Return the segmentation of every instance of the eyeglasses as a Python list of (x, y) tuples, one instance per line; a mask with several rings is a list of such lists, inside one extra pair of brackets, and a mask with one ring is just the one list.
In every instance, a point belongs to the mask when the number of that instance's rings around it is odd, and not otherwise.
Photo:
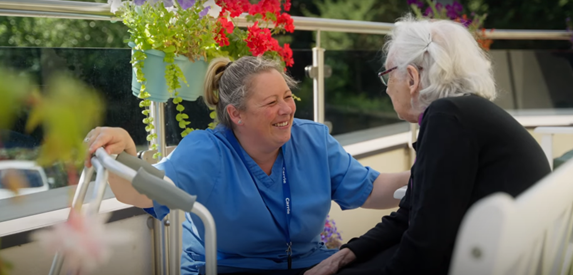
[(391, 72), (399, 67), (396, 66), (394, 67), (389, 69), (382, 72), (378, 73), (378, 76), (383, 84), (386, 86), (388, 86), (388, 84), (390, 73)]

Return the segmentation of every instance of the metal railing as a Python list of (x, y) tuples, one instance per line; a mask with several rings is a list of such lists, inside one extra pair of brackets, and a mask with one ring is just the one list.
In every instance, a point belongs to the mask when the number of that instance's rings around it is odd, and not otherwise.
[[(313, 55), (312, 67), (318, 72), (313, 75), (313, 89), (314, 121), (324, 123), (324, 50), (320, 44), (320, 31), (371, 34), (383, 35), (389, 33), (396, 24), (384, 22), (368, 22), (362, 21), (304, 17), (292, 16), (296, 30), (309, 31), (316, 31), (316, 46), (312, 49)], [(110, 11), (110, 5), (106, 3), (96, 3), (58, 0), (0, 0), (0, 16), (35, 17), (44, 17), (66, 19), (100, 20), (111, 21), (120, 21)], [(166, 273), (175, 274), (179, 273), (180, 258), (177, 254), (181, 252), (181, 240), (175, 236), (181, 236), (179, 222), (175, 217), (168, 231), (161, 222), (161, 232), (166, 235), (155, 241), (162, 249), (159, 253), (155, 253), (156, 271)], [(497, 29), (493, 32), (486, 30), (485, 37), (492, 39), (525, 40), (569, 40), (571, 36), (570, 32), (555, 30), (509, 30)], [(165, 151), (164, 123), (157, 123), (156, 127), (158, 136), (160, 152)], [(156, 115), (155, 121), (161, 122), (163, 103), (155, 103)], [(243, 15), (236, 20), (239, 26), (246, 27), (248, 23)], [(413, 127), (412, 134), (417, 130)]]
[[(0, 16), (41, 17), (51, 17), (67, 19), (110, 20), (119, 20), (110, 11), (110, 5), (106, 3), (96, 3), (72, 1), (54, 0), (0, 0)], [(324, 31), (353, 33), (374, 34), (385, 34), (390, 32), (395, 23), (379, 22), (372, 22), (349, 20), (304, 17), (292, 16), (296, 30), (311, 31), (315, 31), (319, 30)], [(485, 31), (485, 37), (492, 39), (525, 40), (570, 40), (571, 34), (564, 30), (515, 30), (497, 29), (493, 32)], [(247, 23), (243, 16), (238, 21), (239, 25), (246, 27)]]

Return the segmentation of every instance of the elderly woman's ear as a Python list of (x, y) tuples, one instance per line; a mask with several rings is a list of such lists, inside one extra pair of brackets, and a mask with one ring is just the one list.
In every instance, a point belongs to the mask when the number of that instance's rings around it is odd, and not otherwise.
[(410, 93), (412, 97), (417, 96), (420, 89), (420, 76), (419, 71), (415, 66), (409, 65), (408, 65), (406, 69), (407, 69), (407, 74), (409, 87), (410, 89)]

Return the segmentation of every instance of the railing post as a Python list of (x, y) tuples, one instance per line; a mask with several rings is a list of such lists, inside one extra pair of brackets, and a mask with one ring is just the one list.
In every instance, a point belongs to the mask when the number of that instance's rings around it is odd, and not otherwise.
[(182, 244), (182, 225), (183, 221), (182, 216), (182, 210), (171, 210), (169, 215), (170, 221), (168, 228), (169, 234), (169, 247), (168, 245), (169, 253), (168, 251), (169, 256), (168, 261), (169, 265), (170, 275), (179, 275), (180, 273), (181, 262)]
[(325, 118), (324, 101), (324, 52), (326, 50), (320, 47), (320, 30), (318, 30), (316, 34), (316, 47), (312, 48), (313, 56), (313, 62), (312, 66), (317, 68), (317, 73), (315, 77), (313, 77), (313, 118), (315, 122), (324, 123)]
[[(170, 243), (169, 232), (170, 227), (166, 227), (165, 225), (170, 223), (170, 215), (167, 215), (162, 221), (158, 220), (155, 220), (154, 225), (153, 236), (152, 234), (155, 249), (154, 254), (155, 274), (160, 275), (158, 274), (165, 275), (170, 274), (170, 268), (171, 264), (169, 254)], [(157, 160), (159, 161), (165, 153), (165, 134), (164, 111), (164, 103), (151, 101), (150, 111), (150, 115), (153, 119), (154, 131), (157, 135), (157, 150), (162, 156)], [(179, 268), (175, 269), (179, 271)]]

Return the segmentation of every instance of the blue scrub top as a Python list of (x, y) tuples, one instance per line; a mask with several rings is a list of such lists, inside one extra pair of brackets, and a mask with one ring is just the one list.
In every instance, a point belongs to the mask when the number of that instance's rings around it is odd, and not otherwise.
[[(172, 153), (156, 165), (179, 187), (190, 194), (197, 195), (197, 201), (204, 205), (213, 215), (217, 227), (218, 273), (244, 272), (253, 269), (278, 270), (287, 268), (286, 241), (284, 231), (286, 224), (282, 179), (282, 168), (284, 160), (291, 192), (291, 210), (292, 216), (289, 229), (293, 245), (292, 269), (311, 267), (336, 252), (325, 247), (320, 238), (333, 199), (343, 210), (357, 208), (365, 202), (373, 187), (372, 183), (379, 176), (378, 172), (362, 165), (347, 153), (337, 141), (329, 134), (326, 126), (311, 121), (295, 119), (292, 127), (291, 138), (283, 147), (273, 166), (271, 176), (267, 175), (241, 147), (240, 149), (246, 158), (244, 162), (224, 134), (227, 128), (221, 125), (213, 130), (197, 130), (186, 136)], [(195, 214), (186, 214), (186, 220), (183, 224), (183, 237), (182, 274), (196, 274), (204, 268), (204, 229), (202, 221)], [(168, 208), (154, 201), (154, 207), (144, 210), (161, 220), (170, 212)]]

